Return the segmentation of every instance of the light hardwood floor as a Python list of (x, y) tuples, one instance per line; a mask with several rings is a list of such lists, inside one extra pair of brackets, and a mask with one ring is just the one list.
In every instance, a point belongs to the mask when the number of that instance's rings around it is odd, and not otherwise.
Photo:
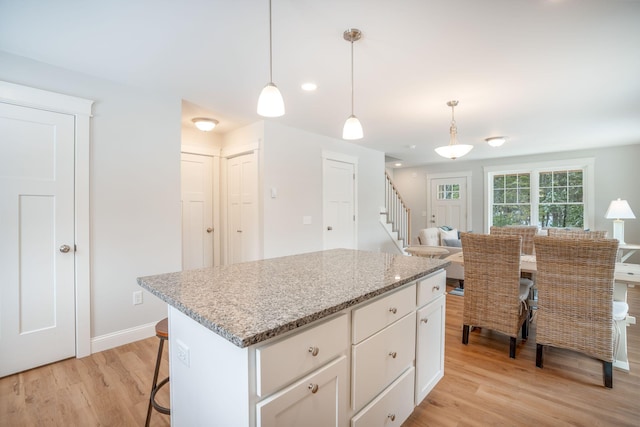
[[(614, 369), (614, 389), (605, 389), (602, 384), (601, 363), (581, 355), (551, 348), (545, 355), (545, 368), (535, 368), (535, 323), (528, 342), (519, 343), (515, 360), (508, 358), (508, 338), (485, 330), (472, 332), (468, 346), (461, 345), (462, 297), (447, 295), (445, 376), (405, 423), (403, 427), (455, 426), (640, 426), (640, 324), (627, 328), (631, 371), (627, 373)], [(0, 379), (0, 426), (143, 426), (145, 420), (148, 394), (159, 341), (154, 337), (80, 359), (71, 359)], [(640, 286), (629, 291), (630, 312), (640, 318)], [(169, 417), (153, 411), (151, 426), (169, 426)], [(168, 393), (163, 391), (160, 402), (168, 403)], [(168, 374), (165, 363), (160, 376)]]

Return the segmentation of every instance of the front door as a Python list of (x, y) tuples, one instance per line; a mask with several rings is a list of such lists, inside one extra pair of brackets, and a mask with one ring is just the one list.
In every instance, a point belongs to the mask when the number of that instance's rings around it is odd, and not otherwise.
[(431, 210), (429, 227), (434, 227), (447, 226), (462, 231), (467, 231), (467, 181), (466, 177), (453, 177), (449, 178), (439, 178), (430, 180), (430, 204)]
[(324, 216), (323, 220), (324, 232), (324, 249), (344, 248), (351, 249), (356, 249), (355, 238), (355, 203), (354, 199), (355, 191), (355, 164), (328, 159), (324, 159), (323, 174), (323, 180)]
[(65, 114), (0, 103), (0, 377), (70, 357), (75, 356), (74, 197), (74, 116)]

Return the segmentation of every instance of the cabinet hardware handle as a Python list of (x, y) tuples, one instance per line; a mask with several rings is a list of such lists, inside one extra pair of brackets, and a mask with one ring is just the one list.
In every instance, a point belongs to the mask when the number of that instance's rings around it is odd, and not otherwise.
[(388, 418), (392, 421), (395, 421), (395, 416), (396, 418), (395, 414), (391, 413), (393, 414), (388, 414)]
[(237, 233), (242, 233), (242, 230), (237, 230)]
[(389, 312), (393, 313), (394, 314), (398, 313), (397, 312), (397, 308), (393, 307), (391, 308), (389, 308)]
[(308, 388), (314, 395), (318, 390), (318, 384), (309, 383)]
[(212, 227), (208, 227), (206, 230), (207, 233), (211, 233), (213, 230), (213, 228)]
[(389, 356), (390, 356), (395, 359), (397, 355), (397, 352), (389, 352)]
[(422, 317), (421, 322), (426, 324), (427, 322), (428, 324), (429, 319), (427, 318), (423, 318)]
[(432, 290), (437, 291), (441, 290), (440, 289), (439, 285), (435, 285), (437, 286), (434, 286)]
[(317, 356), (319, 352), (319, 348), (314, 346), (310, 347), (309, 346), (308, 352), (312, 354), (312, 356)]

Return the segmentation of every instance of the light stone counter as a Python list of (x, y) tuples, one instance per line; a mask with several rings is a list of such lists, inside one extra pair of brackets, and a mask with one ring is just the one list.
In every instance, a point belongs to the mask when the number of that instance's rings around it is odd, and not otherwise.
[(442, 260), (344, 249), (331, 250), (211, 268), (178, 272), (137, 278), (138, 284), (192, 319), (241, 348), (247, 347), (335, 313), (420, 278), (447, 266), (451, 262)]

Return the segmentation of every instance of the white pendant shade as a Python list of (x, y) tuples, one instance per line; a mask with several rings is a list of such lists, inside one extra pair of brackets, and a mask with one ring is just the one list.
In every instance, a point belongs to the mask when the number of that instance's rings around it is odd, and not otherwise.
[(270, 81), (263, 89), (259, 97), (257, 109), (258, 114), (264, 117), (278, 117), (285, 114), (284, 100), (278, 88)]
[(451, 159), (455, 159), (461, 157), (465, 155), (471, 151), (473, 147), (472, 145), (464, 144), (456, 144), (454, 145), (449, 145), (436, 148), (435, 150), (440, 156)]
[(363, 138), (363, 129), (361, 123), (355, 115), (351, 115), (346, 121), (343, 128), (343, 139), (348, 140), (355, 140)]

